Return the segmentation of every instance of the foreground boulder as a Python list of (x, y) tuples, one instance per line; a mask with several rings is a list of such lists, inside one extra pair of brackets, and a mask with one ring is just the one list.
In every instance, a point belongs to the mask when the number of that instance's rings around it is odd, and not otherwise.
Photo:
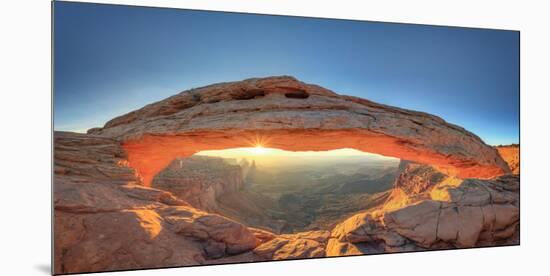
[(320, 231), (316, 231), (302, 232), (293, 234), (281, 235), (255, 248), (253, 252), (263, 260), (273, 260), (296, 259), (321, 257), (325, 257), (325, 248), (331, 232), (322, 230)]

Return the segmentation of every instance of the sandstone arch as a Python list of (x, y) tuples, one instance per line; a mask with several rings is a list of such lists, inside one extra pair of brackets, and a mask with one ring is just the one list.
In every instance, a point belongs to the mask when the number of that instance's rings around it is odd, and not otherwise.
[(351, 148), (433, 165), (449, 174), (464, 178), (492, 178), (509, 172), (509, 168), (494, 148), (485, 144), (479, 137), (458, 126), (446, 122), (440, 118), (426, 113), (407, 110), (380, 104), (359, 98), (339, 95), (322, 87), (301, 82), (292, 77), (282, 76), (246, 80), (237, 82), (222, 83), (186, 91), (111, 120), (102, 128), (92, 128), (87, 132), (120, 140), (128, 156), (129, 163), (141, 176), (145, 185), (149, 184), (154, 176), (176, 157), (188, 156), (203, 150), (253, 146), (257, 143), (286, 150), (327, 150), (341, 148)]

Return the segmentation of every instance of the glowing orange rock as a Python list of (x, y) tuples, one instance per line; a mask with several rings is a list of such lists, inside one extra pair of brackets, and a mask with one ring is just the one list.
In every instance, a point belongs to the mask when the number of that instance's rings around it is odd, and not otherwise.
[(505, 146), (501, 146), (497, 147), (497, 149), (502, 158), (505, 160), (513, 174), (519, 174), (520, 172), (520, 160), (519, 162), (520, 154), (520, 149), (519, 145), (509, 145)]

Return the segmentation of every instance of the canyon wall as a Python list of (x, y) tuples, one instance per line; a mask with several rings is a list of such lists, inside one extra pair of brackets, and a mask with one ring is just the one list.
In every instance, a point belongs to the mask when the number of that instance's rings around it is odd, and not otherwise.
[(237, 192), (241, 190), (244, 184), (242, 168), (238, 165), (231, 165), (226, 163), (223, 159), (203, 156), (191, 156), (193, 157), (175, 159), (168, 167), (163, 170), (154, 178), (152, 187), (168, 191), (180, 198), (188, 202), (193, 206), (208, 211), (217, 211), (219, 208), (217, 201), (221, 196)]
[(284, 221), (273, 219), (269, 214), (278, 209), (273, 200), (262, 195), (245, 189), (245, 177), (251, 170), (252, 165), (242, 160), (241, 164), (230, 164), (223, 158), (202, 156), (192, 156), (185, 158), (179, 158), (175, 160), (166, 168), (156, 175), (152, 183), (152, 187), (167, 191), (184, 200), (194, 207), (213, 213), (217, 213), (250, 226), (262, 228), (278, 232), (284, 225)]

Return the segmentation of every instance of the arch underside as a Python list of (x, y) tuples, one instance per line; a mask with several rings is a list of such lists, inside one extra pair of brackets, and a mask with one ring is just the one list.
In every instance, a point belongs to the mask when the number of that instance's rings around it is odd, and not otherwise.
[(149, 186), (154, 176), (168, 165), (174, 158), (190, 156), (198, 152), (206, 150), (218, 150), (231, 148), (260, 146), (292, 151), (322, 151), (345, 148), (350, 148), (366, 152), (432, 165), (444, 173), (462, 178), (491, 178), (505, 173), (501, 166), (493, 164), (481, 164), (475, 160), (462, 157), (456, 154), (447, 154), (442, 151), (432, 150), (433, 144), (428, 147), (420, 143), (416, 144), (410, 141), (367, 130), (332, 130), (310, 129), (288, 129), (284, 130), (270, 130), (256, 131), (246, 130), (200, 131), (175, 135), (146, 134), (139, 138), (125, 141), (122, 145), (127, 153), (129, 165), (134, 168), (141, 177), (144, 185)]

